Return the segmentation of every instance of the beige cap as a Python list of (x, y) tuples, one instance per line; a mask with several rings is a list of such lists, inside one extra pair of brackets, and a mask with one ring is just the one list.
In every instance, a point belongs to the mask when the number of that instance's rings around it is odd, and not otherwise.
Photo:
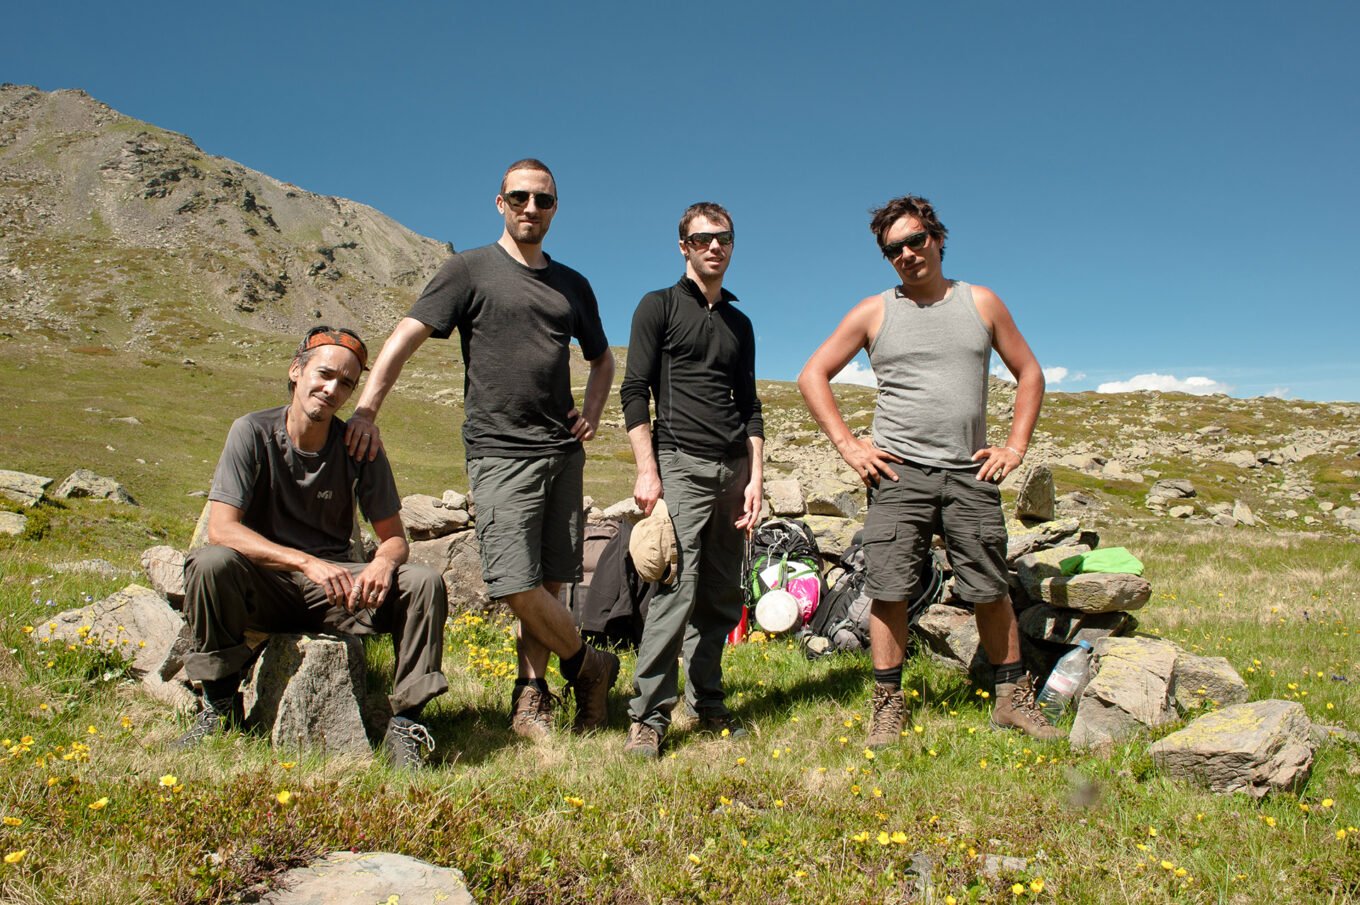
[(650, 516), (639, 521), (633, 528), (629, 541), (629, 551), (639, 575), (644, 581), (671, 584), (676, 580), (678, 555), (676, 534), (665, 499), (658, 499)]

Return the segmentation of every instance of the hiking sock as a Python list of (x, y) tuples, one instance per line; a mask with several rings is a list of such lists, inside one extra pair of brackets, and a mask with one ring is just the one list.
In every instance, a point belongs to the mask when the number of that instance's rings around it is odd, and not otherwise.
[(1014, 684), (1020, 681), (1025, 675), (1025, 670), (1021, 661), (1016, 661), (1012, 663), (996, 665), (994, 672), (994, 685), (999, 686), (1005, 684)]
[(566, 658), (559, 657), (561, 674), (567, 682), (574, 682), (578, 676), (585, 659), (587, 647), (584, 641), (576, 653)]
[(882, 669), (874, 668), (873, 673), (876, 684), (888, 685), (900, 689), (902, 684), (903, 666), (900, 664), (895, 667), (887, 669)]

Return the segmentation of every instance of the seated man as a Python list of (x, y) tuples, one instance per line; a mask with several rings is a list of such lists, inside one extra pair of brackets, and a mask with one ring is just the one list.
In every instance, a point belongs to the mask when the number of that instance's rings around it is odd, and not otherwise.
[[(194, 649), (185, 659), (186, 673), (204, 689), (204, 707), (179, 747), (191, 747), (240, 719), (239, 681), (252, 652), (245, 642), (245, 631), (286, 632), (331, 630), (359, 635), (393, 634), (395, 657), (392, 715), (383, 742), (384, 751), (398, 768), (421, 764), (421, 746), (434, 747), (427, 729), (418, 722), (423, 704), (448, 689), (441, 662), (447, 602), (441, 575), (428, 567), (404, 564), (409, 551), (400, 514), (401, 503), (386, 455), (360, 460), (349, 455), (344, 441), (345, 423), (336, 414), (354, 390), (367, 361), (367, 348), (353, 332), (316, 326), (305, 335), (289, 367), (290, 404), (242, 416), (233, 424), (212, 482), (207, 545), (190, 553), (185, 568), (185, 607)], [(380, 543), (371, 563), (350, 562), (356, 500)]]

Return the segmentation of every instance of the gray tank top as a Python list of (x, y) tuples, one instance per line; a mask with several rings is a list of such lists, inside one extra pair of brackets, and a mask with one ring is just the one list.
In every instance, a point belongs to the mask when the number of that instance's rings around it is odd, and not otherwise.
[(879, 389), (873, 426), (873, 441), (878, 447), (919, 465), (955, 469), (976, 468), (971, 456), (986, 445), (986, 401), (992, 339), (975, 306), (971, 285), (956, 280), (942, 300), (924, 307), (901, 295), (896, 287), (883, 292), (884, 314), (881, 327), (868, 352)]

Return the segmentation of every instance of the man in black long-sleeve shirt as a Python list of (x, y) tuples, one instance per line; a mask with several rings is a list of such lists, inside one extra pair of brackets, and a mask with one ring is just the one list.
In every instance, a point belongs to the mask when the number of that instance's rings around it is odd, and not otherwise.
[[(679, 695), (677, 657), (682, 650), (686, 668), (686, 700), (704, 730), (741, 734), (741, 725), (726, 708), (720, 657), (726, 636), (740, 619), (742, 533), (754, 527), (762, 503), (763, 427), (754, 374), (754, 335), (749, 319), (733, 307), (736, 297), (721, 286), (731, 259), (734, 235), (731, 215), (719, 205), (705, 202), (690, 206), (679, 221), (680, 250), (686, 261), (686, 274), (675, 286), (644, 295), (633, 318), (626, 373), (620, 394), (637, 469), (634, 500), (648, 516), (663, 495), (675, 526), (679, 551), (677, 580), (659, 590), (650, 603), (638, 656), (627, 753), (655, 759)], [(655, 432), (651, 424), (649, 404), (655, 400)]]

